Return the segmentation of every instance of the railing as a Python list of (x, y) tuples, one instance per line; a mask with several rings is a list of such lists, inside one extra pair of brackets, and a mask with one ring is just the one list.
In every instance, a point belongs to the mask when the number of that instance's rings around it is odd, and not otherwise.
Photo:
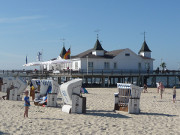
[(76, 70), (76, 71), (68, 69), (69, 70), (61, 70), (56, 72), (52, 71), (48, 71), (44, 70), (45, 71), (37, 70), (0, 70), (0, 75), (9, 75), (14, 74), (18, 75), (22, 74), (27, 75), (47, 75), (51, 74), (64, 75), (180, 75), (180, 71), (178, 70), (159, 71), (155, 70), (150, 72), (145, 71), (131, 70), (100, 70), (88, 70), (88, 73), (87, 70)]

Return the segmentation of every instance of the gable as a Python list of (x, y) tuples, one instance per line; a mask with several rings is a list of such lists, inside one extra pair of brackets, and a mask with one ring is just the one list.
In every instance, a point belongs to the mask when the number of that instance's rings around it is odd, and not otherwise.
[(122, 60), (135, 59), (139, 60), (142, 58), (138, 56), (140, 55), (138, 55), (129, 49), (127, 48), (125, 49), (119, 53), (113, 58), (116, 59), (124, 59)]
[(117, 54), (114, 58), (115, 59), (125, 59), (123, 60), (127, 59), (125, 60), (132, 59), (141, 61), (144, 60), (154, 60), (154, 59), (146, 57), (141, 56), (132, 51), (131, 49), (127, 48)]

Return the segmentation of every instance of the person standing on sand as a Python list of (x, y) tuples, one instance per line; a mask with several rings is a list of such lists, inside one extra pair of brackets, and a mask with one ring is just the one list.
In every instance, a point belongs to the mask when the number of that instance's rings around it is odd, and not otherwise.
[(158, 87), (161, 98), (162, 100), (162, 95), (165, 89), (165, 88), (162, 83), (161, 81), (159, 86), (160, 87)]
[(35, 97), (35, 87), (32, 85), (30, 88), (30, 96), (32, 97), (32, 101), (34, 101)]
[(28, 111), (30, 104), (29, 97), (28, 96), (29, 92), (27, 90), (23, 93), (25, 93), (24, 101), (25, 101), (24, 105), (25, 107), (24, 118), (27, 117), (28, 117)]
[(148, 85), (144, 84), (143, 89), (144, 89), (144, 93), (149, 91), (147, 91), (147, 86)]
[(173, 89), (173, 103), (175, 103), (176, 99), (176, 86), (174, 86)]

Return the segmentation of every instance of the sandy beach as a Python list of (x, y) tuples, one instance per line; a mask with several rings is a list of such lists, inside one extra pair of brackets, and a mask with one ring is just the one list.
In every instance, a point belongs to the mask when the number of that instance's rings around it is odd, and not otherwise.
[[(155, 88), (148, 89), (149, 93), (142, 93), (141, 97), (140, 104), (141, 113), (137, 115), (118, 111), (113, 113), (114, 103), (114, 93), (117, 92), (117, 88), (87, 88), (89, 94), (84, 94), (83, 96), (87, 97), (87, 114), (69, 114), (62, 112), (60, 107), (55, 108), (51, 107), (45, 107), (35, 106), (31, 101), (31, 106), (29, 112), (29, 118), (23, 118), (24, 108), (24, 101), (16, 101), (0, 100), (0, 134), (27, 135), (37, 135), (41, 134), (46, 135), (65, 135), (69, 134), (78, 135), (131, 135), (172, 135), (180, 135), (180, 89), (177, 89), (177, 96), (176, 103), (172, 103), (172, 89), (166, 89), (163, 95), (163, 99), (161, 99)], [(4, 93), (0, 92), (0, 96), (4, 95)]]

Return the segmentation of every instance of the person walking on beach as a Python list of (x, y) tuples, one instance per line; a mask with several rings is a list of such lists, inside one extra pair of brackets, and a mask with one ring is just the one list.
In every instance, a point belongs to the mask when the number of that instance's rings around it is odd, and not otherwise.
[(173, 89), (173, 103), (175, 103), (176, 99), (176, 86), (174, 86)]
[(148, 85), (144, 84), (143, 89), (144, 89), (144, 93), (149, 91), (147, 91), (147, 86)]
[(24, 101), (25, 101), (24, 105), (25, 107), (24, 118), (27, 117), (28, 117), (28, 111), (30, 104), (29, 98), (28, 95), (29, 93), (26, 89), (25, 94)]
[(160, 87), (158, 87), (161, 98), (162, 100), (162, 95), (165, 89), (164, 85), (163, 85), (161, 81), (159, 86)]
[(159, 93), (159, 88), (160, 82), (156, 83), (157, 85), (157, 93)]

